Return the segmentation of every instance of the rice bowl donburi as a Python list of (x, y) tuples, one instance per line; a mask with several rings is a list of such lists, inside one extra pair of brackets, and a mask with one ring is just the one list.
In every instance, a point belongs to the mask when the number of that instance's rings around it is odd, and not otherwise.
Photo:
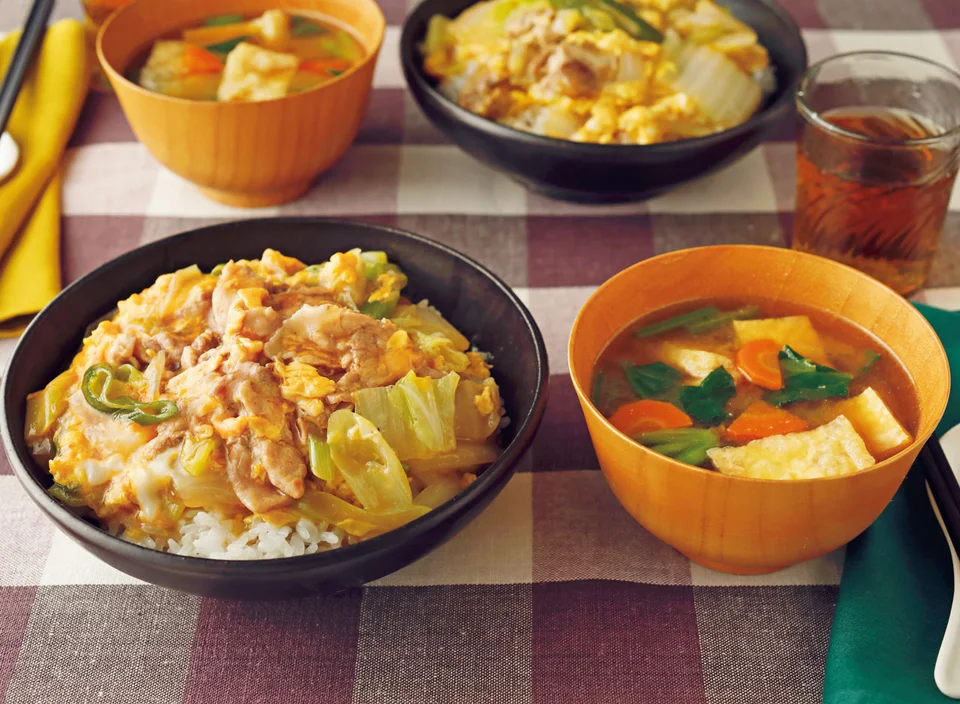
[(294, 556), (352, 543), (392, 530), (446, 502), (474, 480), (478, 471), (498, 457), (497, 434), (506, 421), (489, 360), (426, 301), (414, 303), (401, 295), (408, 279), (382, 252), (348, 251), (313, 267), (269, 249), (258, 260), (229, 262), (206, 274), (194, 266), (161, 276), (151, 287), (118, 303), (116, 314), (94, 326), (68, 369), (28, 398), (25, 437), (36, 460), (49, 467), (54, 483), (49, 492), (62, 503), (93, 515), (106, 530), (136, 544), (182, 555), (235, 559)]
[(516, 129), (547, 137), (587, 143), (631, 145), (646, 145), (702, 137), (741, 125), (757, 112), (765, 96), (774, 93), (777, 83), (767, 50), (760, 42), (757, 32), (713, 0), (481, 0), (451, 19), (439, 13), (431, 17), (421, 49), (423, 71), (437, 81), (438, 91), (465, 110)]

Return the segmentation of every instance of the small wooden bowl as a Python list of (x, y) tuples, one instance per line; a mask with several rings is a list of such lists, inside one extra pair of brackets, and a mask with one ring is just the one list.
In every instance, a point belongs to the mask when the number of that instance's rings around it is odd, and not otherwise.
[[(926, 320), (905, 300), (885, 286), (852, 268), (809, 254), (778, 248), (733, 245), (698, 248), (670, 253), (638, 263), (609, 279), (587, 300), (574, 323), (568, 349), (570, 372), (604, 476), (621, 504), (644, 527), (694, 561), (717, 570), (740, 574), (768, 573), (825, 554), (849, 542), (869, 526), (889, 503), (924, 443), (929, 438), (945, 411), (950, 385), (949, 365), (940, 341)], [(905, 365), (919, 393), (919, 424), (916, 440), (900, 453), (864, 471), (840, 477), (792, 481), (763, 480), (735, 477), (677, 462), (641, 446), (614, 428), (591, 403), (588, 390), (594, 365), (609, 340), (640, 316), (682, 301), (727, 296), (754, 296), (814, 306), (865, 328), (887, 344)]]
[(385, 31), (385, 18), (374, 0), (285, 0), (283, 8), (318, 13), (350, 27), (368, 53), (362, 62), (329, 83), (315, 89), (274, 100), (251, 103), (227, 103), (194, 101), (170, 97), (141, 88), (122, 75), (154, 39), (217, 14), (237, 13), (253, 15), (277, 7), (276, 0), (135, 0), (119, 9), (103, 26), (97, 38), (97, 55), (136, 136), (162, 165), (196, 185), (212, 200), (237, 207), (264, 207), (292, 200), (307, 191), (315, 177), (333, 165), (344, 153), (355, 138), (367, 106), (375, 65)]

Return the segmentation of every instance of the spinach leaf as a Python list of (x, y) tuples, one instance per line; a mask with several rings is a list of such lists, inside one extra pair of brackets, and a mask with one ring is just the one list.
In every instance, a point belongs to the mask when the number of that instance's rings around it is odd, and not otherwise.
[(225, 55), (230, 53), (238, 44), (249, 40), (252, 37), (245, 35), (228, 40), (215, 44), (206, 46), (207, 51), (220, 55), (225, 59)]
[(210, 27), (231, 25), (245, 22), (244, 16), (240, 14), (225, 14), (208, 18), (203, 22), (203, 26)]
[(717, 436), (712, 430), (688, 428), (686, 429), (651, 431), (637, 435), (634, 439), (655, 451), (683, 462), (693, 465), (701, 465), (707, 460), (707, 450), (719, 446), (719, 440)]
[(643, 338), (674, 330), (694, 322), (709, 318), (720, 313), (718, 309), (714, 307), (704, 307), (645, 326), (633, 332), (633, 336)]
[(593, 383), (591, 395), (591, 400), (594, 406), (599, 409), (602, 405), (604, 397), (604, 381), (605, 375), (602, 369), (597, 372), (597, 373)]
[(852, 376), (823, 365), (816, 364), (800, 355), (787, 345), (779, 354), (779, 358), (784, 381), (781, 390), (766, 394), (765, 400), (775, 406), (779, 406), (800, 401), (811, 401), (848, 396)]
[(54, 498), (68, 506), (77, 508), (87, 505), (77, 486), (68, 486), (55, 483), (46, 491)]
[(882, 354), (869, 349), (865, 351), (864, 359), (864, 363), (856, 376), (862, 376), (867, 374), (878, 361), (882, 358)]
[(723, 367), (719, 367), (705, 377), (699, 386), (685, 386), (680, 393), (680, 403), (683, 410), (697, 421), (709, 425), (715, 425), (726, 419), (727, 415), (723, 408), (736, 392), (735, 383), (731, 375)]
[(648, 365), (635, 365), (627, 362), (623, 367), (625, 375), (637, 396), (641, 398), (649, 398), (662, 396), (678, 385), (682, 377), (680, 372), (661, 362), (656, 362)]
[(731, 311), (718, 313), (714, 315), (704, 319), (692, 322), (685, 326), (686, 331), (692, 334), (702, 334), (722, 326), (734, 320), (740, 320), (754, 318), (760, 314), (760, 308), (755, 305), (750, 305)]
[(296, 15), (291, 16), (291, 35), (295, 37), (305, 37), (316, 36), (326, 34), (328, 30), (304, 17)]

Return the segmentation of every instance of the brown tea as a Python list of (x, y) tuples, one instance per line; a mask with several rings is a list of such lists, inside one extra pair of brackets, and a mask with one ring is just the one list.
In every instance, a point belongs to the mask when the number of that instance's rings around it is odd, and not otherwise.
[(906, 296), (922, 287), (937, 248), (957, 170), (956, 154), (944, 146), (910, 142), (940, 135), (944, 131), (918, 115), (903, 110), (886, 108), (857, 108), (828, 110), (819, 117), (842, 129), (871, 139), (862, 140), (839, 134), (815, 125), (806, 125), (798, 146), (796, 217), (793, 248), (823, 255), (863, 270)]

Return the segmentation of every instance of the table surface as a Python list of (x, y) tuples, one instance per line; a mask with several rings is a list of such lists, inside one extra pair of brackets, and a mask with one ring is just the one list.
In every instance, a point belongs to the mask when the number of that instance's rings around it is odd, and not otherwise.
[[(381, 0), (389, 23), (368, 117), (351, 152), (299, 202), (262, 211), (237, 211), (214, 204), (155, 162), (135, 140), (112, 96), (90, 95), (64, 162), (63, 268), (65, 283), (138, 244), (216, 221), (281, 214), (342, 216), (395, 225), (444, 242), (482, 261), (518, 290), (541, 325), (552, 363), (549, 407), (536, 443), (517, 474), (492, 506), (449, 544), (404, 571), (339, 596), (269, 604), (227, 603), (166, 590), (129, 578), (86, 554), (45, 520), (24, 494), (0, 453), (0, 700), (12, 702), (249, 702), (391, 704), (502, 702), (673, 702), (806, 704), (820, 701), (824, 661), (843, 558), (842, 551), (770, 576), (737, 578), (697, 567), (643, 530), (620, 508), (604, 484), (567, 374), (565, 344), (576, 311), (595, 286), (628, 264), (664, 251), (714, 243), (788, 244), (793, 215), (793, 142), (771, 140), (725, 171), (645, 204), (599, 208), (579, 207), (544, 200), (471, 160), (428, 125), (404, 89), (396, 48), (406, 0)], [(905, 51), (956, 67), (960, 61), (960, 7), (955, 0), (787, 0), (784, 4), (802, 26), (812, 61), (834, 53), (867, 48)], [(930, 285), (936, 287), (960, 286), (960, 198), (955, 197)], [(14, 28), (26, 14), (28, 0), (6, 0), (0, 4), (0, 31)], [(927, 291), (927, 301), (947, 307), (960, 307), (960, 289)], [(78, 4), (61, 1), (57, 16), (78, 16)], [(15, 343), (0, 342), (0, 363)]]

